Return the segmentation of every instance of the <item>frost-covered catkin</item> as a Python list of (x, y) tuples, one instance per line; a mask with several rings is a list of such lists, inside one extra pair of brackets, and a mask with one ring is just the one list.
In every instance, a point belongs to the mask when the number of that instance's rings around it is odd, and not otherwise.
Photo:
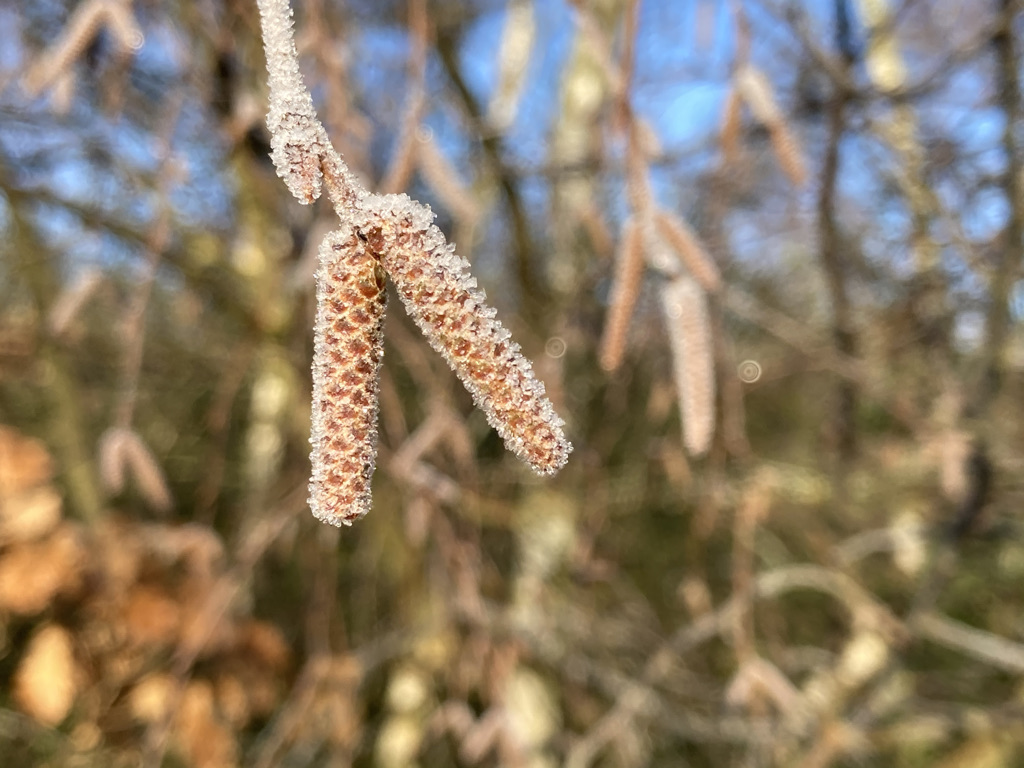
[(689, 453), (695, 456), (703, 455), (710, 446), (715, 424), (715, 383), (714, 356), (706, 295), (695, 281), (687, 277), (679, 277), (664, 285), (662, 291), (662, 306), (672, 350), (676, 382), (681, 412), (684, 442)]
[(314, 336), (310, 504), (316, 518), (334, 525), (349, 524), (369, 511), (371, 499), (370, 490), (376, 455), (379, 374), (383, 356), (383, 326), (386, 297), (383, 272), (364, 242), (353, 233), (340, 231), (329, 234), (321, 245), (317, 275), (317, 312)]
[(404, 195), (368, 196), (363, 203), (365, 213), (354, 222), (395, 284), (406, 309), (435, 349), (443, 355), (508, 448), (540, 474), (553, 474), (563, 467), (572, 448), (562, 432), (563, 422), (555, 413), (542, 384), (535, 376), (531, 365), (486, 303), (485, 295), (468, 272), (469, 263), (455, 254), (433, 222), (431, 211)]

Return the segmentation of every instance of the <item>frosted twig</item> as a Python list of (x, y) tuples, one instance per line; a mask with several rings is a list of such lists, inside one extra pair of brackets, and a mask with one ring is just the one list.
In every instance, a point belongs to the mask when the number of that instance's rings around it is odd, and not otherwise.
[(304, 203), (312, 203), (325, 187), (343, 227), (329, 236), (321, 248), (317, 282), (318, 313), (315, 333), (312, 473), (310, 505), (317, 517), (332, 524), (347, 524), (366, 513), (376, 450), (377, 382), (382, 353), (381, 332), (384, 310), (383, 275), (391, 277), (407, 310), (434, 348), (444, 356), (508, 447), (540, 474), (552, 474), (563, 466), (571, 449), (543, 386), (505, 328), (496, 319), (464, 260), (458, 257), (434, 224), (431, 210), (403, 195), (371, 195), (355, 178), (330, 143), (302, 79), (292, 32), (292, 14), (287, 0), (258, 0), (269, 73), (270, 103), (268, 124), (272, 137), (272, 160), (294, 196)]

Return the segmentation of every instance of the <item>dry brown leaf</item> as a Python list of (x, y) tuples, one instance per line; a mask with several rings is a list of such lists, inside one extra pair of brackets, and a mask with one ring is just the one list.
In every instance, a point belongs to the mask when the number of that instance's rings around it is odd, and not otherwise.
[(193, 681), (188, 685), (183, 694), (176, 723), (176, 735), (178, 743), (191, 768), (229, 768), (238, 765), (238, 747), (234, 733), (224, 724), (216, 708), (212, 686), (207, 681)]
[(275, 626), (269, 623), (257, 620), (250, 620), (243, 623), (238, 629), (238, 638), (239, 648), (257, 663), (276, 673), (284, 673), (290, 664), (290, 649), (280, 630)]
[(137, 585), (131, 590), (125, 603), (122, 620), (130, 641), (136, 645), (147, 645), (168, 646), (174, 643), (177, 638), (181, 624), (181, 609), (176, 601), (158, 586)]
[(96, 528), (96, 539), (97, 545), (94, 550), (97, 556), (99, 569), (103, 574), (108, 589), (116, 594), (123, 593), (136, 581), (146, 555), (142, 542), (138, 533), (139, 528), (137, 524), (111, 517), (103, 520)]
[(362, 718), (357, 696), (359, 683), (362, 679), (362, 667), (354, 657), (345, 655), (333, 657), (321, 681), (321, 687), (316, 708), (321, 731), (336, 747), (353, 749), (358, 742), (362, 731)]
[(41, 441), (27, 437), (11, 427), (0, 426), (0, 496), (12, 495), (48, 482), (53, 477), (53, 464), (50, 455)]
[(50, 533), (61, 522), (62, 498), (52, 486), (47, 485), (5, 497), (0, 497), (0, 546), (15, 543), (35, 541)]
[(73, 638), (67, 630), (55, 624), (49, 624), (42, 627), (31, 640), (25, 654), (14, 675), (13, 696), (19, 707), (28, 714), (42, 723), (53, 726), (63, 721), (68, 714), (76, 698), (81, 682), (81, 672), (74, 658)]
[(48, 538), (38, 542), (26, 543), (11, 548), (0, 557), (0, 610), (8, 610), (16, 614), (29, 615), (38, 613), (45, 609), (57, 594), (74, 592), (81, 584), (82, 573), (86, 559), (86, 551), (76, 530), (69, 524), (65, 523)]
[(361, 665), (353, 656), (339, 655), (310, 661), (309, 675), (316, 681), (316, 691), (306, 716), (300, 722), (295, 737), (296, 741), (311, 740), (319, 743), (327, 739), (339, 747), (354, 748), (361, 738), (363, 721), (357, 695), (363, 672)]
[(237, 627), (231, 617), (222, 611), (224, 590), (230, 588), (229, 581), (219, 581), (212, 585), (203, 580), (193, 579), (183, 584), (179, 594), (181, 617), (181, 627), (178, 640), (179, 647), (190, 653), (196, 653), (203, 658), (209, 658), (218, 654), (229, 652), (236, 647)]
[(239, 665), (231, 672), (218, 675), (216, 679), (216, 692), (218, 705), (227, 721), (238, 727), (245, 726), (253, 717), (264, 718), (274, 713), (281, 704), (285, 688), (283, 681), (278, 677), (267, 674), (266, 670), (258, 667), (249, 668)]
[(218, 709), (231, 727), (237, 730), (246, 726), (252, 717), (250, 686), (236, 675), (228, 674), (218, 674), (214, 682), (214, 689)]
[(146, 723), (155, 723), (162, 722), (167, 716), (172, 694), (176, 686), (174, 678), (170, 674), (156, 673), (141, 680), (131, 691), (128, 696), (129, 709), (134, 719)]

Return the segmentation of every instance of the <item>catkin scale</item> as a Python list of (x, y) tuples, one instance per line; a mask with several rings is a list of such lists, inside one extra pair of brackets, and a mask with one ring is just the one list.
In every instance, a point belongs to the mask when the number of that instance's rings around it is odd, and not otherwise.
[(384, 275), (378, 262), (364, 242), (353, 234), (334, 231), (326, 237), (320, 248), (320, 260), (317, 275), (317, 312), (314, 336), (311, 478), (309, 503), (316, 518), (333, 525), (348, 524), (367, 513), (371, 500), (370, 490), (376, 455), (379, 374), (383, 356), (383, 326), (386, 302)]

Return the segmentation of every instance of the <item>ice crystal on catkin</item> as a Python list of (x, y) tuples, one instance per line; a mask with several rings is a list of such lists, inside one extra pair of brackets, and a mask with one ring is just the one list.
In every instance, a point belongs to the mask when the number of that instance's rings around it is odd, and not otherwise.
[(322, 521), (336, 525), (350, 523), (368, 512), (371, 498), (370, 489), (376, 454), (379, 373), (383, 355), (383, 326), (386, 296), (383, 272), (364, 242), (354, 234), (340, 231), (328, 234), (320, 248), (317, 276), (317, 311), (314, 335), (311, 478), (309, 503), (315, 516)]
[(428, 207), (414, 203), (406, 195), (368, 196), (363, 204), (368, 214), (356, 224), (392, 280), (408, 312), (435, 349), (443, 355), (508, 448), (540, 474), (553, 474), (564, 466), (572, 447), (562, 432), (563, 422), (555, 413), (542, 384), (535, 376), (531, 365), (486, 302), (485, 294), (470, 275), (468, 262), (456, 255), (438, 228), (432, 224), (433, 215)]

